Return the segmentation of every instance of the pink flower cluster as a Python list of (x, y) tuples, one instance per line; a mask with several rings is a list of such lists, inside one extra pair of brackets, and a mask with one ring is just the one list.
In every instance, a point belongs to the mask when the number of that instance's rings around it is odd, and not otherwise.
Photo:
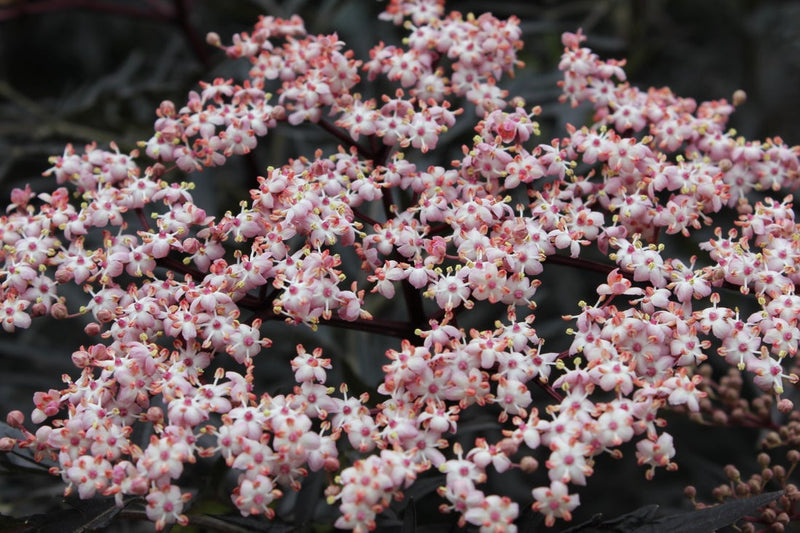
[[(2, 440), (2, 449), (29, 448), (82, 497), (142, 495), (156, 527), (189, 521), (184, 511), (192, 496), (179, 486), (184, 469), (202, 457), (221, 456), (238, 475), (231, 501), (243, 515), (275, 515), (273, 501), (298, 488), (310, 470), (330, 472), (329, 501), (340, 506), (337, 528), (365, 531), (376, 527), (376, 516), (424, 471), (439, 469), (443, 510), (484, 531), (514, 531), (520, 505), (505, 495), (485, 494), (483, 485), (490, 471), (533, 470), (541, 457), (551, 483), (532, 489), (533, 506), (551, 526), (559, 518), (568, 520), (580, 501), (573, 488), (588, 483), (598, 454), (620, 455), (619, 445), (636, 440), (636, 458), (651, 478), (657, 467), (676, 468), (674, 443), (658, 413), (673, 406), (697, 411), (703, 395), (698, 364), (717, 355), (750, 374), (761, 390), (779, 395), (798, 376), (786, 374), (783, 361), (797, 354), (800, 309), (797, 226), (789, 197), (751, 202), (751, 191), (774, 192), (797, 186), (800, 152), (779, 140), (746, 141), (725, 127), (734, 106), (723, 100), (698, 104), (664, 89), (642, 91), (625, 83), (624, 62), (601, 60), (582, 44), (581, 33), (563, 35), (564, 101), (594, 106), (594, 124), (569, 128), (564, 137), (537, 144), (539, 110), (501, 88), (501, 78), (519, 66), (520, 21), (450, 13), (432, 0), (392, 0), (381, 18), (409, 29), (404, 46), (379, 44), (363, 63), (334, 35), (308, 36), (301, 19), (265, 17), (226, 47), (212, 33), (208, 42), (252, 63), (248, 80), (206, 82), (181, 105), (161, 103), (154, 135), (140, 146), (153, 163), (142, 170), (139, 153), (69, 146), (48, 171), (60, 186), (47, 194), (17, 189), (0, 223), (3, 329), (27, 328), (33, 316), (92, 316), (86, 332), (103, 340), (76, 350), (71, 358), (81, 373), (60, 390), (35, 393), (31, 433), (17, 411), (8, 417), (22, 437)], [(280, 396), (254, 390), (253, 369), (271, 343), (259, 330), (268, 319), (313, 327), (326, 324), (400, 336), (402, 344), (389, 350), (376, 408), (327, 381), (333, 362), (316, 349), (296, 348), (294, 392)], [(191, 183), (166, 180), (169, 173), (197, 171), (251, 151), (270, 129), (313, 123), (334, 135), (341, 148), (268, 169), (239, 211), (213, 217), (193, 201)], [(545, 261), (604, 271), (607, 279), (570, 319), (572, 344), (564, 353), (547, 352), (535, 328), (534, 300)], [(504, 437), (495, 443), (479, 438), (466, 452), (455, 442), (460, 412), (472, 406), (495, 406)], [(420, 168), (413, 156), (434, 150), (454, 122), (476, 117), (475, 137), (458, 161)], [(658, 243), (662, 233), (690, 236), (732, 207), (738, 215), (735, 229), (716, 228), (713, 239), (699, 240), (706, 257), (688, 259)], [(466, 332), (457, 318), (480, 302), (506, 308), (504, 321)], [(370, 300), (395, 297), (399, 288), (409, 308), (407, 322), (372, 317)], [(753, 294), (762, 310), (746, 317), (720, 303), (730, 289)], [(357, 89), (380, 78), (396, 92), (365, 100)], [(364, 275), (350, 280), (342, 267), (345, 247), (356, 253)], [(58, 287), (72, 283), (82, 286), (89, 297), (81, 304), (65, 300)], [(130, 435), (140, 425), (152, 433), (147, 446), (136, 446)], [(585, 259), (587, 247), (609, 259), (603, 264)], [(226, 355), (243, 369), (225, 371)]]

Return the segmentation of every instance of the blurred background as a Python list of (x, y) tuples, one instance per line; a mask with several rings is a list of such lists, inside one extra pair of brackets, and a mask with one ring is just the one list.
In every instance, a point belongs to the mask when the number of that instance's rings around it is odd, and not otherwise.
[[(40, 174), (49, 167), (47, 157), (62, 153), (66, 142), (79, 147), (96, 140), (103, 148), (113, 139), (126, 152), (151, 135), (155, 109), (164, 98), (180, 104), (199, 81), (222, 77), (245, 78), (248, 62), (228, 62), (222, 52), (205, 44), (205, 33), (215, 30), (226, 44), (232, 34), (250, 29), (261, 13), (278, 16), (302, 15), (310, 34), (336, 32), (360, 58), (367, 58), (369, 48), (380, 41), (398, 44), (403, 30), (375, 19), (386, 3), (373, 0), (0, 0), (0, 199), (28, 183), (39, 193), (55, 185)], [(729, 98), (738, 88), (748, 92), (747, 104), (737, 109), (730, 125), (752, 140), (780, 135), (790, 145), (800, 144), (800, 4), (791, 1), (741, 0), (568, 0), (493, 1), (461, 0), (447, 3), (448, 10), (520, 17), (525, 46), (520, 56), (527, 66), (501, 85), (543, 109), (541, 143), (564, 134), (565, 123), (584, 124), (590, 112), (557, 103), (562, 32), (583, 28), (589, 46), (603, 58), (627, 58), (628, 81), (643, 88), (669, 86), (677, 95), (698, 100)], [(656, 482), (647, 483), (629, 448), (623, 461), (600, 459), (585, 491), (575, 524), (602, 511), (608, 518), (654, 502), (670, 513), (689, 508), (681, 489), (688, 482), (698, 484), (699, 493), (709, 499), (710, 488), (722, 482), (721, 465), (751, 457), (757, 433), (686, 425), (674, 427), (681, 467), (677, 473), (657, 472)], [(29, 414), (33, 392), (61, 386), (60, 374), (74, 373), (69, 354), (85, 342), (82, 319), (59, 322), (42, 318), (26, 331), (0, 335), (0, 412), (18, 408)], [(283, 392), (295, 343), (322, 347), (333, 355), (338, 377), (369, 391), (378, 383), (385, 348), (396, 346), (397, 340), (321, 328), (315, 335), (299, 327), (288, 336), (275, 324), (266, 326), (265, 335), (283, 340), (261, 357), (279, 358), (259, 367), (265, 374), (257, 379), (264, 390)], [(318, 130), (282, 128), (269, 135), (252, 155), (232, 159), (223, 167), (191, 176), (198, 184), (194, 199), (214, 215), (234, 208), (268, 165), (280, 166), (290, 157), (309, 156), (330, 139)], [(551, 289), (545, 283), (537, 295), (537, 329), (553, 351), (565, 347), (563, 315), (574, 311), (576, 302), (601, 280), (567, 270), (568, 282)], [(0, 470), (0, 514), (41, 513), (59, 499), (63, 486), (23, 470)], [(512, 485), (503, 480), (502, 488), (524, 499), (543, 480), (518, 477)], [(478, 417), (463, 433), (492, 437), (490, 419)], [(455, 140), (439, 152), (440, 165), (451, 161), (440, 154), (461, 149)], [(681, 446), (680, 432), (692, 435), (692, 446)], [(118, 530), (135, 527), (122, 523)]]

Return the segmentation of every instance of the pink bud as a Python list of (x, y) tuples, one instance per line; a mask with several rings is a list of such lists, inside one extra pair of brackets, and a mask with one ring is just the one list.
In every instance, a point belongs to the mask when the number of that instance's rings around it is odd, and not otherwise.
[(195, 254), (200, 247), (200, 243), (197, 239), (193, 238), (187, 238), (182, 242), (183, 251), (189, 254)]
[(147, 169), (152, 178), (157, 178), (163, 175), (166, 171), (166, 167), (160, 163), (156, 163)]
[(131, 486), (129, 490), (130, 494), (143, 495), (147, 493), (149, 488), (148, 480), (145, 478), (137, 478), (132, 481)]
[(338, 471), (340, 467), (340, 463), (338, 459), (333, 457), (329, 457), (325, 459), (323, 467), (327, 472), (334, 472)]
[(89, 353), (83, 350), (79, 350), (72, 353), (71, 359), (74, 365), (79, 368), (84, 368), (88, 366), (91, 362), (91, 357)]
[(783, 398), (779, 400), (777, 406), (779, 411), (784, 414), (788, 414), (792, 412), (794, 408), (793, 402), (787, 398)]
[(0, 440), (0, 451), (4, 452), (8, 452), (12, 450), (17, 443), (16, 439), (9, 437), (2, 437)]
[(337, 485), (330, 485), (325, 488), (324, 493), (327, 499), (328, 498), (334, 498), (340, 494), (341, 493), (341, 489), (342, 488)]
[(69, 317), (69, 313), (67, 308), (65, 304), (61, 302), (57, 302), (51, 306), (50, 312), (51, 316), (57, 319), (64, 319)]
[(95, 336), (99, 334), (101, 330), (101, 326), (97, 323), (95, 322), (91, 322), (85, 326), (84, 331), (87, 335), (91, 336)]
[(278, 105), (273, 108), (272, 113), (272, 117), (276, 120), (283, 121), (286, 117), (286, 110), (282, 105)]
[(521, 459), (520, 464), (520, 468), (523, 472), (528, 473), (532, 473), (537, 470), (539, 465), (537, 460), (530, 456), (526, 456)]
[(501, 440), (498, 444), (498, 446), (502, 452), (506, 455), (510, 456), (517, 452), (519, 447), (517, 443), (513, 439), (508, 438)]
[(91, 355), (94, 360), (99, 361), (105, 361), (109, 360), (113, 358), (112, 353), (110, 353), (106, 346), (101, 344), (96, 344), (98, 345), (91, 346), (88, 351)]
[(157, 407), (150, 407), (145, 414), (145, 418), (147, 421), (155, 424), (163, 422), (163, 412), (161, 408)]
[(56, 281), (60, 284), (65, 284), (71, 281), (74, 277), (72, 272), (64, 268), (62, 268), (57, 270), (54, 277)]
[(25, 418), (24, 414), (18, 410), (12, 410), (7, 415), (6, 421), (8, 425), (14, 428), (20, 428), (23, 426)]
[(175, 115), (176, 111), (174, 103), (168, 100), (165, 100), (161, 102), (157, 111), (157, 115), (161, 117), (171, 117)]
[(47, 314), (47, 308), (42, 302), (36, 302), (31, 308), (31, 316), (36, 317), (43, 316)]
[(105, 323), (109, 322), (113, 320), (114, 316), (113, 312), (107, 309), (102, 309), (97, 312), (97, 318), (101, 323)]
[(209, 32), (206, 37), (206, 41), (208, 45), (215, 46), (221, 46), (221, 39), (219, 35), (215, 32)]

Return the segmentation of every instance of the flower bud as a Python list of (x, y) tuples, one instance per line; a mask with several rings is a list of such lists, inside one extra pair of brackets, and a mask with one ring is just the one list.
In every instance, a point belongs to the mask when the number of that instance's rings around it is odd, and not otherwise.
[(173, 117), (176, 113), (175, 104), (169, 100), (165, 100), (161, 102), (157, 111), (157, 115), (160, 117)]
[(9, 437), (2, 437), (0, 440), (0, 451), (7, 452), (12, 451), (17, 442), (16, 439)]
[(285, 107), (281, 105), (278, 105), (273, 108), (272, 113), (272, 117), (276, 120), (281, 121), (285, 119), (286, 115), (286, 111)]
[(108, 350), (106, 346), (101, 344), (96, 344), (98, 345), (91, 346), (88, 351), (92, 357), (96, 361), (105, 361), (110, 360), (114, 358), (113, 354), (113, 350)]
[(99, 334), (101, 330), (101, 326), (95, 322), (91, 322), (85, 326), (84, 331), (88, 336), (95, 336)]
[(499, 449), (506, 455), (510, 456), (517, 452), (519, 447), (517, 443), (513, 439), (507, 438), (502, 440), (498, 444)]
[(163, 422), (164, 418), (162, 409), (158, 407), (150, 407), (147, 411), (145, 415), (145, 420), (154, 424), (158, 424)]
[(786, 414), (792, 412), (794, 408), (792, 401), (786, 398), (782, 398), (778, 403), (777, 407), (780, 412)]
[(769, 448), (781, 445), (781, 438), (778, 433), (774, 431), (770, 431), (764, 439), (764, 445)]
[(64, 284), (68, 283), (73, 279), (74, 275), (68, 269), (60, 268), (55, 273), (54, 279), (60, 284)]
[(34, 317), (38, 317), (43, 316), (47, 314), (47, 308), (42, 302), (36, 302), (31, 308), (31, 315)]
[(717, 487), (712, 490), (712, 497), (716, 500), (722, 501), (726, 498), (731, 496), (731, 488), (727, 485), (722, 485)]
[(747, 93), (743, 90), (739, 89), (734, 92), (733, 97), (733, 102), (734, 106), (738, 106), (742, 105), (746, 102), (747, 98)]
[(726, 465), (724, 469), (724, 474), (725, 472), (726, 477), (732, 481), (738, 481), (740, 478), (740, 473), (736, 467), (732, 465)]
[(740, 482), (735, 485), (735, 492), (738, 497), (748, 497), (750, 494), (751, 488), (748, 483)]
[(78, 368), (84, 368), (90, 365), (92, 360), (91, 356), (87, 351), (83, 350), (79, 350), (72, 353), (71, 358), (74, 365)]
[(102, 323), (106, 323), (111, 321), (114, 317), (113, 311), (106, 309), (102, 309), (97, 312), (97, 319)]
[(166, 171), (166, 167), (161, 163), (156, 163), (148, 168), (148, 172), (154, 180), (155, 179), (161, 177)]
[(69, 314), (68, 310), (66, 306), (63, 302), (57, 302), (51, 306), (50, 313), (53, 318), (59, 319), (63, 319), (68, 318)]
[(25, 418), (24, 414), (18, 410), (12, 410), (7, 414), (6, 421), (9, 426), (19, 429), (23, 426)]
[(194, 254), (199, 250), (200, 246), (200, 242), (195, 238), (191, 237), (184, 240), (182, 244), (182, 248), (185, 253), (190, 254)]
[(209, 32), (206, 36), (206, 41), (208, 45), (220, 47), (221, 45), (221, 39), (219, 35), (215, 32)]
[(341, 491), (341, 486), (331, 484), (327, 486), (324, 490), (324, 494), (327, 500), (331, 501), (335, 499)]
[(537, 460), (531, 456), (526, 456), (521, 459), (520, 464), (520, 468), (523, 472), (528, 473), (532, 473), (537, 470), (539, 465)]

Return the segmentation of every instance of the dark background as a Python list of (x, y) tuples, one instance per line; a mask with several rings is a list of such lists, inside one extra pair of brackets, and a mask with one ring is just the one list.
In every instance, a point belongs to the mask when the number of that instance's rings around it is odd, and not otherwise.
[[(399, 42), (398, 29), (375, 18), (385, 4), (371, 0), (310, 0), (162, 1), (0, 0), (0, 198), (7, 198), (10, 189), (29, 183), (39, 192), (53, 186), (42, 174), (49, 155), (60, 154), (68, 141), (79, 147), (94, 140), (104, 147), (112, 139), (126, 152), (151, 134), (155, 108), (162, 99), (173, 99), (178, 106), (198, 81), (219, 76), (243, 79), (248, 64), (227, 62), (221, 52), (205, 44), (205, 33), (215, 30), (227, 44), (232, 33), (248, 30), (262, 12), (280, 16), (301, 13), (311, 34), (335, 31), (362, 59), (377, 41)], [(627, 58), (628, 80), (641, 88), (668, 86), (678, 95), (700, 100), (729, 98), (737, 88), (747, 91), (748, 101), (736, 111), (731, 126), (747, 138), (783, 137), (788, 144), (800, 144), (800, 108), (796, 99), (800, 85), (800, 6), (795, 2), (728, 0), (660, 0), (472, 1), (449, 2), (448, 8), (477, 13), (490, 10), (501, 19), (515, 14), (522, 20), (525, 68), (503, 84), (514, 94), (522, 94), (530, 105), (542, 105), (543, 142), (563, 134), (565, 123), (582, 124), (588, 111), (556, 103), (561, 32), (582, 28), (589, 38), (587, 45), (603, 58)], [(702, 427), (676, 421), (675, 433), (681, 467), (677, 473), (657, 472), (655, 482), (646, 483), (630, 448), (621, 462), (602, 457), (586, 490), (581, 491), (582, 505), (574, 517), (577, 523), (599, 512), (611, 517), (650, 503), (660, 503), (667, 513), (689, 508), (681, 489), (686, 483), (696, 483), (708, 502), (711, 488), (723, 481), (720, 465), (736, 461), (744, 473), (752, 463), (757, 432)], [(30, 413), (32, 392), (60, 386), (59, 375), (72, 370), (68, 355), (83, 342), (81, 319), (64, 322), (40, 319), (28, 330), (0, 336), (0, 413), (17, 408)], [(313, 154), (320, 132), (285, 131), (271, 134), (252, 156), (232, 160), (225, 166), (192, 177), (199, 182), (195, 197), (211, 214), (233, 209), (268, 163), (279, 167), (289, 157)], [(288, 343), (304, 342), (339, 347), (351, 370), (365, 384), (374, 384), (380, 375), (362, 363), (380, 357), (388, 341), (322, 330), (317, 336), (295, 332)], [(58, 502), (62, 485), (0, 472), (0, 514), (45, 512), (48, 503)], [(554, 335), (566, 326), (556, 317), (574, 311), (574, 305), (597, 280), (576, 278), (556, 291), (539, 290), (537, 319), (542, 331)], [(519, 478), (506, 491), (529, 494), (531, 480)], [(286, 377), (287, 359), (265, 371)], [(264, 377), (266, 387), (281, 381)]]

